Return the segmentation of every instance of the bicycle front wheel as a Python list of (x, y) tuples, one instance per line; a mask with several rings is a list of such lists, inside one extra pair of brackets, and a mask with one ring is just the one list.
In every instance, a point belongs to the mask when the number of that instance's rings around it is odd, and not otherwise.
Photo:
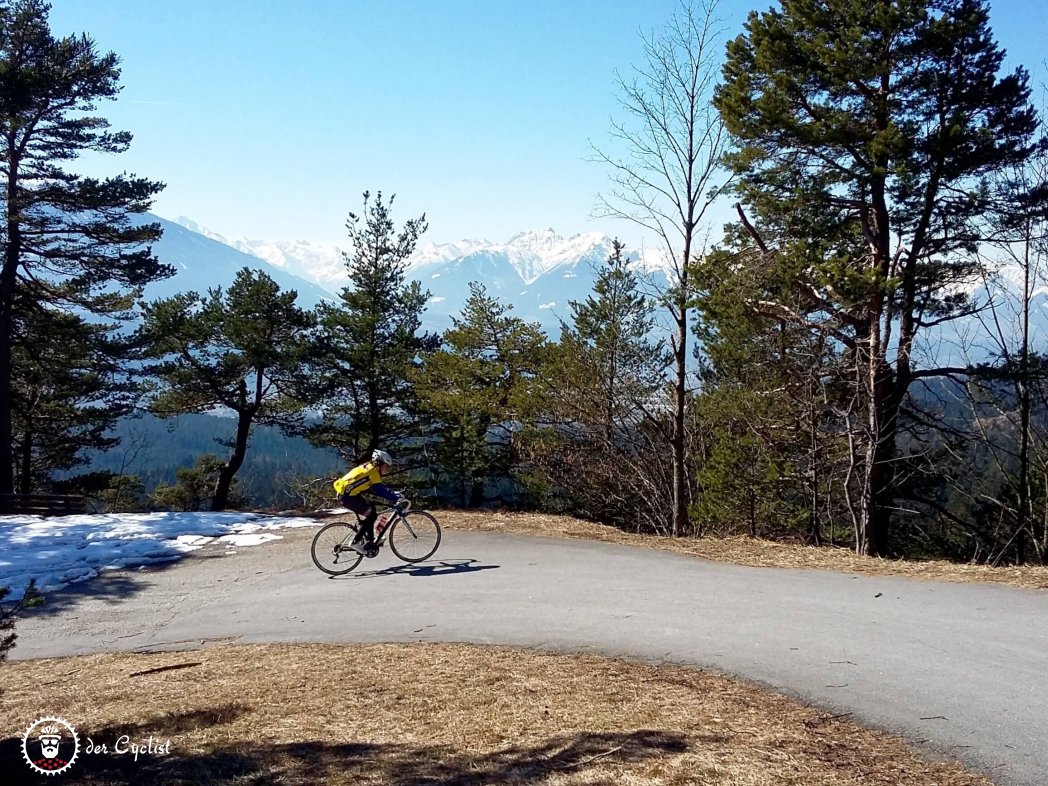
[(413, 511), (398, 517), (389, 535), (389, 544), (395, 555), (406, 562), (413, 563), (425, 560), (434, 554), (441, 542), (441, 528), (435, 517), (424, 511)]
[(343, 522), (336, 522), (327, 525), (317, 532), (313, 540), (311, 550), (312, 558), (317, 568), (330, 575), (343, 575), (353, 570), (362, 559), (362, 555), (352, 550), (350, 546), (357, 532), (356, 526)]

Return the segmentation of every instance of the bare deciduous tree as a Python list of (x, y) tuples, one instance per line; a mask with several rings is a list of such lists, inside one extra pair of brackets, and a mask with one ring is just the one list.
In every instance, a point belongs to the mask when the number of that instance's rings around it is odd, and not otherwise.
[(682, 5), (660, 33), (644, 38), (644, 64), (636, 68), (632, 79), (619, 78), (620, 104), (627, 118), (613, 123), (613, 136), (625, 147), (622, 155), (596, 149), (596, 160), (612, 167), (612, 190), (598, 199), (599, 214), (629, 220), (655, 234), (672, 265), (671, 284), (659, 299), (670, 315), (673, 380), (671, 397), (672, 423), (670, 442), (672, 455), (673, 489), (670, 532), (677, 536), (685, 530), (692, 489), (687, 463), (686, 434), (689, 395), (687, 370), (690, 303), (689, 267), (702, 252), (703, 220), (721, 189), (719, 161), (725, 145), (725, 132), (712, 100), (722, 52), (716, 14), (717, 0), (704, 0), (698, 6)]

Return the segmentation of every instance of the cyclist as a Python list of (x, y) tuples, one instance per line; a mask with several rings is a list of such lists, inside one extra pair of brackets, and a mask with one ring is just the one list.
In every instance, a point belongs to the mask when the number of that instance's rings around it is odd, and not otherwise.
[(375, 543), (374, 526), (377, 516), (377, 511), (374, 505), (360, 495), (366, 491), (376, 494), (392, 504), (400, 504), (405, 498), (401, 493), (393, 491), (381, 482), (382, 478), (393, 466), (393, 460), (388, 452), (376, 448), (371, 455), (371, 460), (353, 468), (333, 484), (340, 503), (358, 515), (361, 520), (361, 527), (349, 548), (365, 556), (373, 555)]

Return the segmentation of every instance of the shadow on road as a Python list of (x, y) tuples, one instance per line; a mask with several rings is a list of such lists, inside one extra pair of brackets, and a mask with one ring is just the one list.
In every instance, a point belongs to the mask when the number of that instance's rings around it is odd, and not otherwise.
[(148, 590), (152, 585), (150, 575), (176, 566), (180, 560), (173, 560), (134, 569), (133, 574), (124, 569), (113, 571), (104, 570), (93, 578), (66, 585), (58, 589), (43, 591), (40, 605), (24, 610), (19, 616), (24, 619), (28, 620), (34, 617), (47, 617), (66, 613), (71, 608), (85, 600), (102, 600), (112, 604), (121, 603), (137, 593)]
[[(535, 744), (504, 747), (494, 751), (461, 751), (445, 746), (415, 746), (407, 744), (379, 744), (354, 740), (263, 743), (241, 738), (228, 745), (193, 745), (194, 751), (178, 751), (179, 736), (228, 724), (250, 709), (232, 704), (211, 712), (167, 713), (136, 724), (77, 730), (82, 740), (113, 743), (124, 734), (132, 740), (172, 740), (169, 755), (140, 755), (137, 761), (130, 755), (81, 755), (67, 775), (83, 786), (157, 786), (176, 783), (228, 786), (250, 784), (257, 786), (287, 783), (329, 784), (380, 783), (390, 786), (483, 786), (496, 783), (539, 784), (563, 774), (591, 771), (591, 777), (603, 769), (687, 751), (686, 737), (676, 731), (585, 732), (552, 736)], [(21, 738), (14, 736), (0, 740), (0, 767), (8, 784), (53, 784), (56, 779), (34, 774), (21, 758)]]
[(478, 564), (476, 559), (464, 559), (460, 560), (433, 560), (423, 563), (399, 565), (379, 570), (355, 572), (341, 576), (330, 576), (334, 580), (356, 580), (380, 576), (401, 575), (416, 577), (425, 577), (455, 575), (500, 568), (500, 565), (486, 565)]

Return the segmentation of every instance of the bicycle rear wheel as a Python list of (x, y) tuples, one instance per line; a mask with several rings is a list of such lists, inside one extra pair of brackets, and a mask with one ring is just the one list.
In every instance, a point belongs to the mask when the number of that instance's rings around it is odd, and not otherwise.
[(353, 570), (362, 559), (362, 555), (349, 548), (357, 532), (357, 526), (344, 522), (336, 522), (327, 525), (317, 532), (313, 540), (311, 550), (312, 559), (318, 568), (329, 575), (343, 575)]
[(441, 542), (441, 528), (435, 517), (424, 511), (412, 511), (397, 518), (388, 537), (390, 547), (396, 556), (406, 562), (412, 563), (426, 560), (434, 554)]

